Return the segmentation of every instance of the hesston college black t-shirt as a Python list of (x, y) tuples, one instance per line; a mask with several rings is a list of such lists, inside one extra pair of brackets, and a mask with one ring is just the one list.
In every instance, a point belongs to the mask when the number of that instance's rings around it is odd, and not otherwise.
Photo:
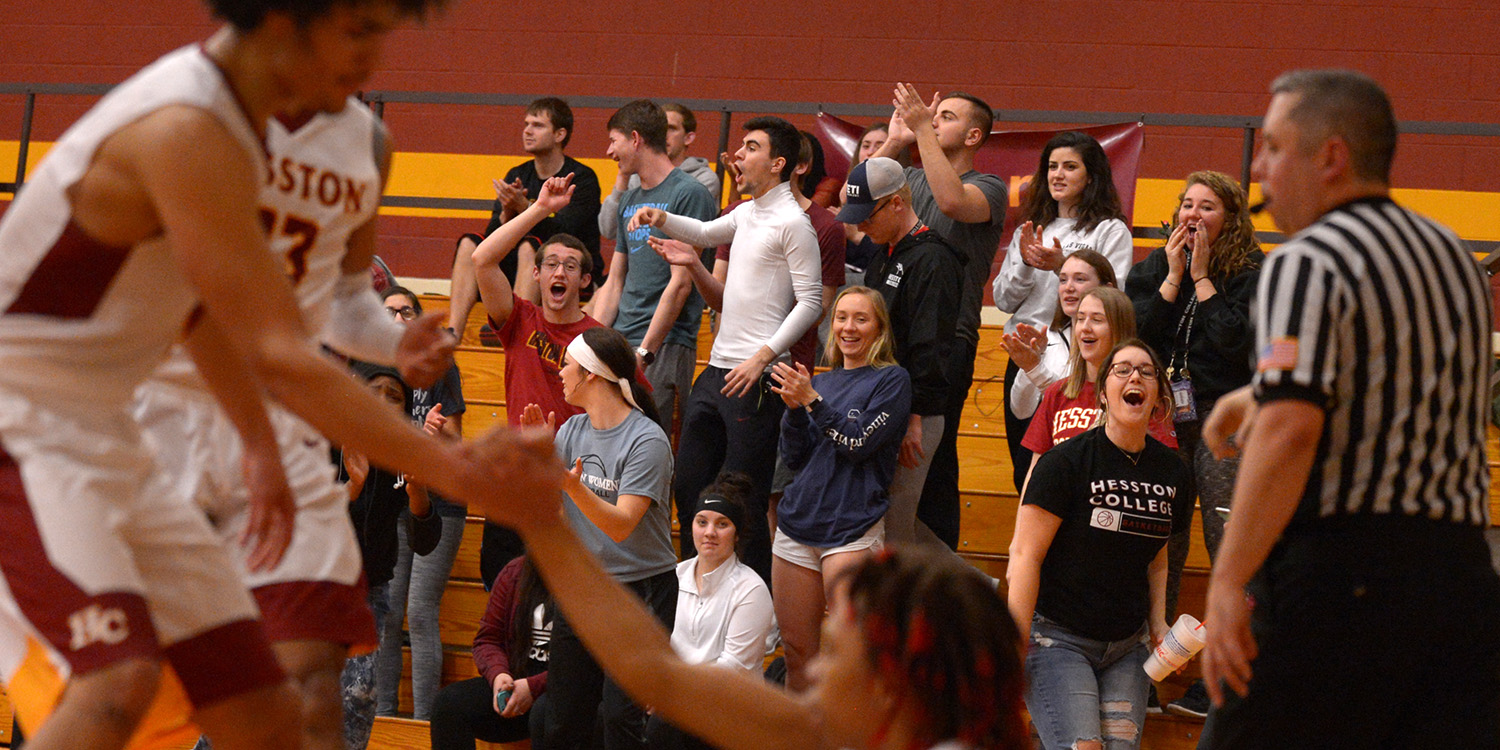
[(1136, 464), (1107, 437), (1102, 425), (1064, 442), (1041, 455), (1023, 500), (1063, 519), (1042, 564), (1036, 612), (1082, 636), (1105, 641), (1121, 640), (1136, 633), (1149, 616), (1148, 567), (1174, 530), (1190, 526), (1193, 499), (1189, 493), (1187, 469), (1175, 452), (1149, 436)]

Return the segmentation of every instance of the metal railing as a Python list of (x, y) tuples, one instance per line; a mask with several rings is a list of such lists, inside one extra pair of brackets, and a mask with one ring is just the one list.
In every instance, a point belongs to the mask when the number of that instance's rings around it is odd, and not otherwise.
[[(1239, 130), (1242, 138), (1241, 183), (1248, 186), (1256, 132), (1262, 126), (1261, 116), (1251, 116), (1063, 110), (1024, 110), (1002, 109), (993, 111), (996, 123), (1085, 125), (1137, 121), (1147, 126), (1222, 129)], [(719, 112), (718, 153), (728, 151), (732, 117), (737, 113), (814, 115), (821, 112), (839, 116), (882, 119), (890, 117), (889, 105), (788, 101), (713, 99), (673, 99), (698, 113)], [(71, 95), (100, 96), (111, 90), (112, 84), (0, 83), (0, 95), (20, 95), (24, 97), (18, 153), (14, 182), (0, 183), (0, 192), (14, 192), (25, 183), (27, 157), (32, 136), (32, 122), (39, 95)], [(424, 105), (523, 107), (538, 97), (527, 94), (373, 90), (360, 93), (376, 114), (383, 117), (387, 105), (415, 104)], [(1400, 133), (1447, 136), (1500, 137), (1500, 123), (1404, 121), (1399, 124)], [(412, 196), (384, 196), (383, 203), (389, 206), (420, 208), (489, 210), (490, 200)], [(573, 108), (613, 110), (631, 101), (633, 97), (583, 96), (568, 98)]]

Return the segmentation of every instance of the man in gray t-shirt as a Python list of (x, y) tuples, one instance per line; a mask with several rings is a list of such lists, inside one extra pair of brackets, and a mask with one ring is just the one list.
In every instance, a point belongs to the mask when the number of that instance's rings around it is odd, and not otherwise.
[(705, 221), (718, 216), (718, 203), (705, 187), (673, 165), (666, 153), (666, 112), (648, 100), (636, 100), (619, 109), (609, 120), (610, 156), (619, 162), (621, 171), (639, 176), (640, 186), (627, 190), (619, 199), (617, 241), (606, 283), (595, 296), (593, 318), (620, 331), (635, 348), (650, 384), (663, 425), (670, 426), (683, 407), (692, 382), (696, 357), (696, 341), (704, 303), (685, 270), (672, 267), (647, 245), (647, 236), (665, 237), (659, 230), (643, 227), (629, 232), (626, 225), (640, 208), (651, 207)]
[(906, 177), (912, 191), (912, 207), (920, 219), (966, 256), (962, 296), (954, 342), (945, 369), (950, 388), (944, 415), (944, 432), (934, 454), (918, 508), (918, 520), (952, 550), (958, 546), (960, 512), (958, 486), (957, 431), (972, 382), (983, 294), (1001, 238), (1007, 205), (1006, 185), (999, 177), (974, 170), (974, 157), (989, 135), (994, 113), (987, 103), (971, 95), (955, 92), (926, 104), (910, 84), (898, 84), (894, 94), (898, 104), (890, 122), (890, 137), (875, 155), (894, 158), (915, 143), (921, 156), (922, 168), (907, 168)]

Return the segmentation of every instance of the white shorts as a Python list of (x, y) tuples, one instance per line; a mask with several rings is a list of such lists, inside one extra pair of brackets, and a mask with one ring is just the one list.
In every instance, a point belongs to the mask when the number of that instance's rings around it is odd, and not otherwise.
[(327, 641), (367, 651), (379, 643), (369, 608), (358, 542), (349, 517), (347, 491), (336, 480), (337, 469), (331, 462), (328, 441), (309, 425), (279, 405), (267, 404), (267, 411), (279, 445), (286, 477), (298, 507), (292, 540), (281, 562), (273, 570), (250, 572), (244, 564), (247, 550), (237, 542), (248, 521), (248, 492), (241, 472), (242, 444), (238, 434), (217, 404), (203, 391), (160, 381), (149, 381), (137, 390), (136, 416), (178, 496), (189, 499), (205, 512), (258, 602), (267, 636), (274, 642), (293, 640)]
[(834, 554), (866, 550), (877, 551), (883, 548), (885, 535), (884, 519), (882, 519), (869, 528), (860, 538), (841, 546), (830, 548), (820, 548), (802, 544), (792, 539), (778, 528), (773, 541), (773, 555), (795, 565), (817, 571), (821, 571), (823, 558)]
[(167, 659), (181, 677), (190, 700), (202, 706), (283, 680), (256, 617), (256, 605), (235, 571), (235, 565), (200, 511), (165, 489), (129, 413), (103, 406), (86, 423), (24, 402), (12, 394), (0, 394), (7, 403), (0, 418), (0, 577), (0, 661), (8, 681), (26, 656), (15, 652), (29, 642), (41, 643), (63, 680), (133, 658)]

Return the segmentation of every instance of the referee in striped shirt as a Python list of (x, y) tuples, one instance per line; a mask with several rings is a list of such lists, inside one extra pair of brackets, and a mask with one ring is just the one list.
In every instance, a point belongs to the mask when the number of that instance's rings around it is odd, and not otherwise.
[(1398, 206), (1389, 199), (1389, 171), (1396, 144), (1396, 124), (1389, 100), (1376, 82), (1347, 71), (1296, 71), (1277, 78), (1253, 170), (1277, 225), (1290, 239), (1267, 258), (1256, 301), (1257, 371), (1252, 385), (1222, 402), (1204, 432), (1211, 445), (1243, 425), (1244, 452), (1227, 533), (1209, 585), (1204, 673), (1214, 704), (1201, 748), (1350, 748), (1500, 747), (1500, 588), (1483, 535), (1489, 520), (1485, 446), (1492, 311), (1488, 282), (1466, 248), (1450, 230)]

